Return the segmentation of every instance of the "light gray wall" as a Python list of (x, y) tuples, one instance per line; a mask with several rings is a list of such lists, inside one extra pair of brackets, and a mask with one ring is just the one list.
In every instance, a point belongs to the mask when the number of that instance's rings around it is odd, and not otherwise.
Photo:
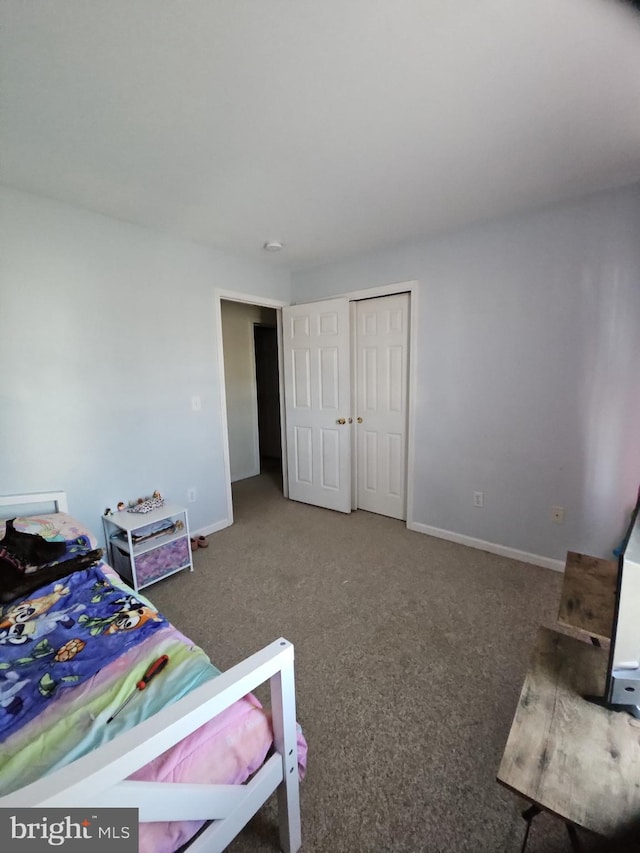
[(276, 324), (276, 309), (225, 300), (221, 301), (221, 312), (223, 336), (225, 384), (231, 478), (232, 482), (257, 475), (260, 471), (257, 396), (254, 342), (254, 323)]
[[(285, 300), (290, 296), (290, 275), (278, 269), (247, 262), (139, 227), (31, 195), (0, 189), (0, 365), (0, 494), (65, 488), (73, 515), (101, 534), (100, 517), (105, 507), (159, 489), (171, 500), (184, 503), (188, 487), (196, 487), (198, 501), (189, 505), (191, 528), (200, 529), (223, 521), (227, 514), (222, 441), (222, 413), (214, 308), (214, 287)], [(201, 396), (202, 412), (191, 412), (191, 396)]]
[[(640, 480), (640, 186), (594, 196), (577, 203), (490, 224), (431, 241), (421, 240), (346, 262), (292, 274), (293, 297), (298, 301), (409, 280), (420, 281), (417, 371), (414, 518), (415, 522), (562, 561), (568, 548), (596, 556), (609, 555), (626, 528)], [(565, 524), (555, 525), (550, 522), (551, 505), (565, 506)], [(485, 491), (484, 509), (473, 507), (473, 491)]]

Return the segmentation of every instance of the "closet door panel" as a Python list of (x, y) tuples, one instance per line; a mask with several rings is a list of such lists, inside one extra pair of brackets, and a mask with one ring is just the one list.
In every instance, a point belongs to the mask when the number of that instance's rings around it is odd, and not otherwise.
[(345, 298), (283, 308), (284, 391), (287, 438), (287, 464), (290, 499), (344, 512), (351, 512), (350, 383), (350, 350), (349, 303)]
[(356, 306), (356, 363), (355, 416), (363, 420), (356, 427), (357, 479), (356, 501), (358, 508), (401, 519), (406, 519), (406, 464), (409, 331), (409, 294), (399, 294), (358, 302)]

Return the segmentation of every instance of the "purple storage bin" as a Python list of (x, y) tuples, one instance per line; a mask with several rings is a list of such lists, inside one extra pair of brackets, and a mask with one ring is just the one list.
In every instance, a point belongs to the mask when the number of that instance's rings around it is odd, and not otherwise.
[(138, 587), (159, 579), (169, 573), (180, 568), (186, 567), (190, 564), (189, 543), (188, 538), (184, 537), (175, 541), (166, 544), (140, 555), (135, 558), (137, 581)]

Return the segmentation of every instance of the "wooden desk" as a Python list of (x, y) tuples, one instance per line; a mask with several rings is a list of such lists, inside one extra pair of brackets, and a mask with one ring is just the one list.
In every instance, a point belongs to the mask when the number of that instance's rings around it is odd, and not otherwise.
[(603, 835), (609, 835), (640, 814), (640, 722), (627, 714), (608, 711), (582, 698), (585, 694), (603, 695), (605, 685), (608, 654), (606, 650), (545, 628), (540, 628), (528, 673), (526, 677), (497, 777), (499, 782), (537, 806), (573, 824)]
[(583, 631), (590, 636), (602, 640), (610, 640), (613, 625), (618, 567), (617, 561), (600, 559), (568, 551), (558, 618), (560, 624)]

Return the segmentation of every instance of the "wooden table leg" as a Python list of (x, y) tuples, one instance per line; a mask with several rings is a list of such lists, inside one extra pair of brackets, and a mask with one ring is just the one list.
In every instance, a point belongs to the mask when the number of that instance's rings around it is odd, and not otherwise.
[(520, 853), (525, 853), (527, 843), (532, 821), (542, 810), (541, 808), (534, 804), (522, 812), (522, 816), (526, 823), (526, 827)]
[(581, 853), (582, 847), (575, 827), (571, 823), (566, 823), (567, 830), (571, 844), (572, 850), (576, 853)]

